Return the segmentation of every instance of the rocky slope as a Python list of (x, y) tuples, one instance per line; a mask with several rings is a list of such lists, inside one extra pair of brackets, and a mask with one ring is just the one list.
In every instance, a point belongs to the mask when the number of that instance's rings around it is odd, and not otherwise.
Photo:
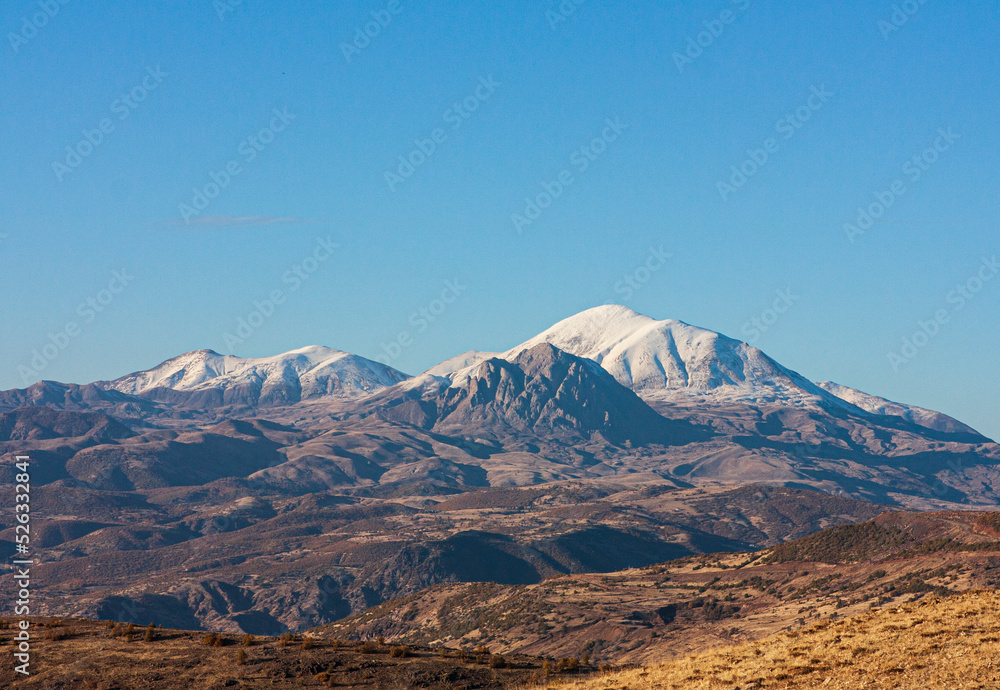
[(874, 608), (891, 607), (996, 585), (1000, 576), (1000, 513), (885, 513), (869, 522), (831, 528), (799, 540), (753, 553), (687, 557), (678, 561), (603, 575), (585, 574), (556, 577), (535, 585), (460, 584), (435, 586), (413, 596), (387, 603), (318, 630), (321, 635), (360, 636), (382, 635), (396, 642), (462, 645), (487, 644), (495, 649), (561, 657), (581, 657), (604, 663), (649, 663), (788, 631), (791, 638), (816, 623), (862, 614)]
[[(880, 513), (884, 507), (810, 491), (764, 487), (712, 491), (619, 485), (567, 484), (531, 489), (491, 489), (427, 498), (370, 498), (319, 493), (299, 497), (259, 496), (238, 484), (218, 482), (203, 488), (164, 488), (143, 493), (39, 486), (33, 499), (40, 564), (34, 569), (39, 612), (120, 619), (124, 612), (180, 628), (200, 628), (268, 634), (326, 623), (436, 584), (477, 581), (524, 585), (565, 574), (612, 571), (698, 554), (766, 547), (828, 526), (862, 521)], [(0, 536), (8, 553), (12, 553), (13, 528), (8, 527)]]

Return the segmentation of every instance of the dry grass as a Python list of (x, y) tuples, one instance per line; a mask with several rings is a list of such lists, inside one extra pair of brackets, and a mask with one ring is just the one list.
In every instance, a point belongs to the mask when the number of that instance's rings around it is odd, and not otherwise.
[(706, 689), (821, 688), (852, 689), (859, 688), (1000, 688), (1000, 593), (979, 591), (940, 600), (934, 599), (875, 611), (838, 622), (821, 622), (800, 632), (786, 632), (759, 641), (706, 652), (658, 666), (615, 673), (587, 681), (561, 682), (557, 687), (585, 690)]
[[(542, 659), (518, 655), (504, 658), (509, 664), (463, 663), (454, 658), (441, 659), (436, 649), (406, 645), (404, 654), (370, 643), (380, 653), (367, 656), (358, 655), (352, 642), (335, 647), (320, 638), (305, 637), (313, 644), (281, 644), (280, 638), (257, 636), (252, 646), (236, 645), (239, 639), (194, 631), (156, 628), (153, 641), (142, 642), (142, 628), (136, 628), (132, 635), (111, 636), (103, 621), (76, 619), (56, 623), (47, 618), (33, 618), (31, 630), (36, 635), (32, 643), (31, 676), (26, 679), (17, 675), (11, 658), (14, 619), (0, 616), (0, 650), (8, 659), (0, 665), (0, 687), (28, 690), (80, 689), (103, 690), (174, 690), (181, 687), (191, 690), (269, 690), (275, 688), (426, 688), (430, 690), (451, 690), (456, 687), (493, 688), (526, 688), (542, 667)], [(216, 646), (216, 640), (224, 640), (224, 646)], [(71, 634), (44, 634), (67, 631)]]

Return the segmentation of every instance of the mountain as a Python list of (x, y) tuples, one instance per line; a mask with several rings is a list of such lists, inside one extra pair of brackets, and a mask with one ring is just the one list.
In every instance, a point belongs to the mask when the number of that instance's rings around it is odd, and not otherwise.
[(607, 305), (590, 309), (563, 320), (536, 336), (504, 353), (507, 358), (541, 343), (547, 343), (572, 354), (590, 359), (598, 363), (622, 384), (645, 396), (679, 392), (718, 399), (798, 404), (820, 400), (831, 401), (832, 397), (800, 375), (782, 366), (756, 348), (718, 333), (674, 320), (658, 321), (620, 305)]
[(378, 410), (383, 419), (413, 423), (445, 433), (499, 440), (510, 434), (527, 433), (544, 437), (557, 437), (564, 441), (585, 441), (596, 435), (613, 444), (686, 443), (700, 437), (692, 425), (667, 419), (658, 414), (629, 389), (621, 385), (595, 362), (565, 352), (547, 343), (541, 343), (505, 359), (493, 357), (472, 365), (461, 383), (452, 380), (451, 385), (402, 386), (388, 391), (367, 403), (367, 407)]
[(321, 397), (352, 398), (369, 395), (404, 380), (409, 377), (393, 368), (356, 355), (320, 346), (310, 346), (271, 357), (245, 358), (219, 354), (211, 350), (200, 350), (186, 353), (166, 361), (150, 370), (134, 373), (100, 385), (106, 389), (167, 402), (178, 402), (191, 408), (225, 405), (255, 407), (293, 404), (308, 399)]
[(799, 374), (782, 366), (755, 347), (715, 332), (674, 320), (658, 321), (620, 305), (605, 305), (587, 310), (562, 320), (543, 332), (499, 355), (472, 351), (446, 361), (425, 372), (422, 377), (444, 377), (461, 384), (484, 359), (497, 356), (510, 360), (522, 352), (544, 343), (599, 364), (619, 382), (644, 398), (683, 402), (695, 401), (721, 403), (741, 402), (803, 406), (815, 406), (821, 404), (858, 413), (853, 405), (815, 385)]
[[(188, 353), (143, 372), (85, 387), (48, 383), (0, 395), (12, 411), (0, 410), (0, 452), (32, 455), (32, 499), (40, 532), (39, 598), (48, 613), (114, 617), (134, 607), (142, 619), (262, 634), (330, 622), (437, 584), (486, 579), (530, 587), (550, 576), (618, 570), (696, 554), (751, 550), (831, 526), (870, 518), (884, 509), (871, 503), (914, 509), (992, 508), (1000, 504), (1000, 446), (942, 420), (846, 392), (817, 386), (744, 343), (676, 321), (654, 321), (622, 307), (603, 307), (576, 315), (506, 353), (467, 352), (413, 378), (355, 355), (314, 346), (259, 360), (228, 357), (206, 350)], [(0, 555), (15, 554), (13, 512), (0, 513)], [(654, 619), (649, 610), (614, 618), (613, 635)], [(115, 410), (138, 412), (124, 420)]]
[[(996, 505), (1000, 491), (1000, 447), (952, 419), (839, 388), (821, 388), (747, 344), (677, 321), (657, 321), (620, 306), (603, 306), (577, 314), (504, 353), (470, 352), (446, 361), (414, 378), (359, 356), (314, 346), (267, 358), (245, 359), (203, 350), (179, 356), (149, 370), (81, 388), (51, 383), (0, 395), (0, 404), (77, 405), (82, 413), (91, 399), (97, 410), (128, 423), (140, 437), (86, 449), (84, 442), (24, 441), (25, 450), (49, 453), (47, 481), (70, 481), (108, 490), (145, 490), (193, 481), (231, 481), (254, 490), (294, 497), (322, 490), (363, 492), (375, 496), (428, 496), (490, 486), (534, 485), (570, 480), (596, 482), (605, 479), (678, 486), (761, 483), (811, 488), (911, 508), (943, 507), (950, 504)], [(290, 430), (274, 445), (259, 438), (220, 439), (207, 425), (224, 420), (250, 420), (259, 416)], [(198, 467), (218, 455), (219, 472)]]
[(14, 389), (0, 392), (0, 409), (13, 409), (25, 406), (42, 407), (71, 411), (97, 411), (123, 418), (138, 417), (155, 414), (161, 411), (157, 404), (145, 398), (125, 394), (116, 390), (107, 390), (96, 384), (77, 385), (60, 383), (52, 381), (40, 381), (24, 389)]
[(962, 433), (979, 435), (976, 430), (942, 413), (914, 406), (898, 403), (851, 388), (828, 381), (816, 384), (821, 388), (847, 402), (872, 414), (896, 416), (923, 427), (948, 433)]
[(760, 405), (830, 410), (833, 414), (895, 416), (911, 424), (950, 434), (960, 434), (985, 440), (976, 430), (942, 413), (897, 403), (829, 382), (814, 384), (793, 370), (786, 368), (757, 348), (724, 335), (675, 320), (658, 321), (621, 305), (606, 305), (587, 310), (567, 318), (504, 353), (468, 352), (440, 363), (417, 377), (412, 384), (445, 378), (453, 385), (464, 385), (480, 363), (494, 356), (510, 360), (543, 342), (599, 364), (619, 382), (653, 404), (661, 402), (688, 405)]

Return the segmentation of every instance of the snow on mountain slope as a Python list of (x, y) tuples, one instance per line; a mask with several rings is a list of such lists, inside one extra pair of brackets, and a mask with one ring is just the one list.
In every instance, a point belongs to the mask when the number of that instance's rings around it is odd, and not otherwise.
[(677, 397), (673, 394), (710, 396), (717, 399), (791, 403), (813, 403), (824, 400), (844, 407), (844, 401), (827, 393), (800, 375), (780, 365), (758, 349), (715, 332), (674, 320), (658, 321), (618, 305), (608, 305), (590, 309), (561, 321), (540, 334), (505, 353), (506, 359), (540, 343), (548, 343), (569, 353), (595, 360), (621, 383), (645, 397)]
[(545, 342), (568, 353), (595, 361), (619, 382), (649, 401), (660, 400), (671, 403), (717, 403), (774, 404), (813, 408), (822, 403), (855, 414), (896, 415), (911, 423), (947, 433), (978, 433), (966, 425), (943, 414), (917, 407), (904, 405), (831, 383), (815, 384), (772, 359), (755, 347), (715, 332), (674, 320), (659, 321), (619, 305), (606, 305), (587, 310), (563, 320), (536, 336), (504, 353), (469, 351), (445, 361), (403, 384), (406, 388), (435, 390), (464, 385), (477, 373), (484, 361), (494, 357), (512, 361), (521, 353)]
[(502, 353), (488, 352), (483, 352), (475, 350), (471, 350), (444, 361), (425, 371), (421, 376), (441, 377), (450, 378), (457, 372), (473, 367), (488, 359), (496, 357), (503, 357)]
[(227, 402), (257, 402), (270, 399), (293, 401), (320, 396), (356, 397), (373, 393), (407, 379), (407, 375), (392, 368), (356, 355), (320, 346), (310, 346), (271, 357), (247, 358), (219, 354), (211, 350), (200, 350), (186, 353), (166, 361), (150, 370), (139, 372), (102, 384), (106, 388), (133, 395), (140, 395), (159, 389), (194, 392), (221, 390), (228, 399), (238, 390), (250, 395), (248, 400), (227, 400)]
[(870, 413), (880, 415), (892, 415), (901, 417), (912, 423), (932, 429), (949, 433), (966, 433), (979, 434), (974, 429), (945, 414), (923, 408), (898, 403), (832, 382), (827, 381), (816, 384), (821, 388), (838, 397)]

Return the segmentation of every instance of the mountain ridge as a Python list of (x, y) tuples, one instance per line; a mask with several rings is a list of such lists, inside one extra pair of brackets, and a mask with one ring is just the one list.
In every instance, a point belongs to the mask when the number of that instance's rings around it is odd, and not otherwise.
[(209, 349), (191, 351), (167, 360), (149, 370), (132, 373), (111, 381), (99, 382), (97, 386), (131, 395), (144, 396), (159, 400), (175, 401), (186, 398), (190, 405), (220, 404), (253, 406), (295, 403), (305, 399), (321, 397), (352, 398), (369, 395), (407, 379), (407, 375), (393, 368), (357, 355), (321, 346), (308, 346), (270, 357), (246, 358), (220, 354)]

